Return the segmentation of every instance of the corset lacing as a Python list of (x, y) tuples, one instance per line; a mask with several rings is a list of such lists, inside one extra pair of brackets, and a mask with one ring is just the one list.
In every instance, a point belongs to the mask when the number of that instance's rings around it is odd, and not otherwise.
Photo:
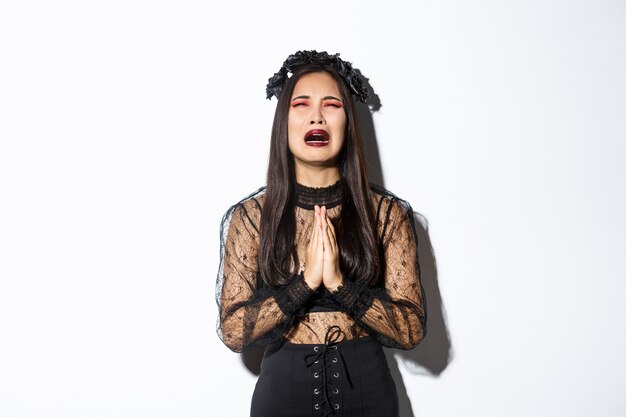
[[(331, 384), (330, 378), (339, 379), (339, 373), (336, 372), (331, 375), (327, 374), (327, 369), (341, 361), (346, 378), (351, 388), (354, 388), (351, 380), (339, 345), (342, 340), (344, 335), (340, 327), (335, 325), (328, 328), (325, 338), (325, 343), (321, 346), (315, 346), (313, 349), (315, 353), (305, 356), (305, 366), (310, 367), (322, 361), (321, 371), (321, 375), (314, 374), (314, 378), (321, 377), (322, 386), (314, 389), (314, 393), (318, 394), (321, 389), (324, 398), (323, 402), (316, 404), (316, 410), (318, 406), (324, 409), (323, 405), (327, 404), (329, 410), (323, 415), (326, 417), (331, 414), (335, 414), (340, 407), (338, 402), (333, 404), (330, 400), (329, 387)], [(339, 395), (339, 389), (335, 388), (331, 394)]]

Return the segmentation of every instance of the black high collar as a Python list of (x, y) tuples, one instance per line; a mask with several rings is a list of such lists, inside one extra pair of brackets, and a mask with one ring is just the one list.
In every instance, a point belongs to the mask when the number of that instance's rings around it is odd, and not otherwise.
[(315, 205), (324, 206), (329, 209), (342, 203), (344, 199), (344, 189), (343, 182), (340, 180), (334, 184), (326, 187), (310, 187), (297, 183), (295, 189), (296, 205), (302, 208), (309, 209), (313, 209)]

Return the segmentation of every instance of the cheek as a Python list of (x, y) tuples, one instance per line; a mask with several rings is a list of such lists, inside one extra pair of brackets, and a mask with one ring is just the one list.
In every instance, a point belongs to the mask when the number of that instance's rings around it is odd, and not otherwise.
[(289, 117), (288, 118), (287, 130), (288, 142), (290, 148), (292, 145), (293, 139), (297, 131), (296, 124), (296, 122), (294, 116), (290, 113)]
[(302, 126), (303, 126), (302, 116), (296, 113), (290, 113), (287, 121), (288, 135), (296, 134), (300, 133), (303, 128)]
[(343, 143), (345, 135), (346, 129), (346, 118), (345, 113), (343, 114), (338, 114), (334, 124), (335, 128), (335, 136), (341, 138), (341, 143)]
[(336, 141), (336, 147), (338, 150), (342, 149), (345, 141), (345, 135), (343, 131), (342, 131), (339, 137), (339, 140)]
[(288, 146), (289, 150), (293, 153), (297, 148), (297, 142), (295, 139), (295, 134), (294, 136), (289, 128), (288, 133)]

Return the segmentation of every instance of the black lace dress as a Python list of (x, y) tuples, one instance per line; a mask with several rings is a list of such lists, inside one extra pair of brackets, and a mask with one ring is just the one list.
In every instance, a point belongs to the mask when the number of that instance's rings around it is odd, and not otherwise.
[(253, 397), (252, 416), (351, 415), (365, 416), (395, 415), (395, 391), (380, 345), (407, 350), (415, 347), (424, 336), (426, 316), (417, 255), (417, 238), (412, 210), (409, 204), (384, 190), (372, 186), (370, 195), (376, 212), (378, 237), (383, 260), (379, 282), (374, 286), (359, 284), (344, 276), (344, 283), (333, 294), (324, 289), (312, 291), (303, 280), (304, 260), (314, 223), (314, 205), (325, 205), (329, 218), (334, 219), (341, 215), (343, 183), (339, 182), (329, 187), (315, 188), (296, 185), (296, 250), (300, 264), (293, 266), (293, 280), (287, 285), (275, 289), (264, 283), (258, 272), (259, 224), (265, 195), (263, 188), (231, 207), (223, 217), (221, 231), (221, 259), (216, 288), (219, 309), (218, 334), (225, 344), (234, 351), (239, 352), (251, 347), (269, 345), (262, 364), (262, 371)]

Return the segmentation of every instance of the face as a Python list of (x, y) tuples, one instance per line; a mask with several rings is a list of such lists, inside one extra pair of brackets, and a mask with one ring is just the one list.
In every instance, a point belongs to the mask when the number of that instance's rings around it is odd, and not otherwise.
[(296, 167), (310, 166), (325, 167), (335, 167), (343, 144), (346, 125), (346, 115), (337, 82), (331, 75), (325, 72), (316, 72), (303, 75), (296, 83), (291, 99), (288, 120), (288, 138), (289, 148), (294, 156)]

